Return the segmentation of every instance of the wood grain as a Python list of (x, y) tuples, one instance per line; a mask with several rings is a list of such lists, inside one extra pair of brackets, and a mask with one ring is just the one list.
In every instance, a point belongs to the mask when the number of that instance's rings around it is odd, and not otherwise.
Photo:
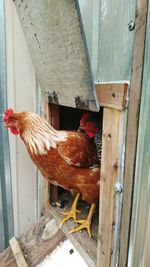
[[(48, 210), (49, 210), (49, 203), (54, 203), (57, 201), (58, 197), (58, 187), (49, 183), (46, 179), (43, 178), (42, 185), (42, 208), (43, 206), (42, 211), (43, 213)], [(50, 124), (56, 129), (59, 129), (59, 106), (54, 104), (50, 104), (46, 101), (43, 101), (42, 106), (42, 115), (48, 122)]]
[[(50, 194), (50, 184), (47, 180), (43, 178), (42, 181), (42, 212), (43, 214), (47, 211), (49, 210)], [(41, 106), (42, 111), (42, 115), (51, 125), (51, 115), (49, 105), (47, 101), (43, 101), (42, 104), (42, 108)]]
[[(65, 223), (63, 227), (63, 232), (59, 227), (60, 221), (62, 220), (62, 216), (59, 214), (60, 210), (51, 208), (51, 210), (44, 215), (38, 223), (34, 225), (19, 238), (21, 248), (26, 260), (30, 267), (34, 267), (40, 262), (49, 254), (54, 250), (59, 243), (65, 239), (65, 234), (67, 235), (70, 230), (74, 228), (77, 225), (71, 220)], [(97, 241), (96, 242), (98, 222), (97, 221), (98, 217), (95, 212), (92, 222), (92, 234), (94, 235), (90, 240), (86, 230), (81, 231), (68, 236), (67, 237), (71, 241), (78, 251), (84, 258), (87, 263), (89, 267), (96, 267), (96, 263)], [(17, 267), (17, 265), (11, 250), (9, 247), (7, 250), (0, 254), (0, 267)], [(85, 220), (88, 210), (82, 202), (80, 206), (79, 204), (79, 208), (82, 212), (80, 217)], [(53, 226), (52, 228), (51, 223)]]
[(126, 83), (111, 83), (109, 84), (96, 84), (95, 83), (97, 96), (100, 104), (100, 106), (105, 107), (113, 108), (118, 110), (122, 110), (125, 109), (127, 93), (128, 91), (128, 84)]
[[(27, 262), (30, 267), (34, 267), (41, 261), (49, 254), (53, 251), (60, 242), (60, 241), (64, 240), (65, 236), (64, 234), (59, 228), (56, 224), (50, 212), (47, 212), (40, 220), (39, 222), (35, 224), (19, 238), (20, 245), (25, 258)], [(0, 266), (7, 267), (17, 267), (14, 257), (10, 248), (9, 248), (0, 254)], [(51, 229), (47, 230), (46, 226), (51, 220)], [(53, 231), (53, 235), (50, 235), (51, 231)], [(46, 232), (49, 231), (49, 233)]]
[[(51, 121), (51, 125), (56, 129), (58, 130), (59, 128), (60, 123), (59, 118), (59, 105), (51, 104), (49, 104), (50, 113), (49, 117), (50, 115), (50, 118), (47, 117), (47, 119)], [(50, 186), (50, 203), (55, 203), (57, 201), (58, 197), (58, 187), (52, 184)]]
[(137, 0), (136, 14), (135, 27), (135, 36), (133, 53), (132, 72), (131, 83), (129, 97), (129, 103), (127, 123), (126, 138), (125, 162), (124, 181), (124, 188), (123, 201), (122, 216), (121, 225), (120, 244), (119, 267), (127, 267), (128, 253), (129, 237), (131, 214), (132, 200), (133, 186), (135, 167), (135, 162), (137, 141), (138, 127), (139, 118), (140, 102), (142, 86), (143, 66), (144, 58), (145, 36), (146, 32), (147, 16), (147, 12), (148, 0)]
[(20, 246), (19, 242), (15, 236), (13, 237), (9, 240), (9, 243), (12, 251), (18, 267), (29, 267), (29, 266), (26, 261), (23, 254), (21, 249)]
[(8, 248), (0, 254), (0, 266), (3, 267), (17, 267), (17, 264), (13, 255), (11, 248), (10, 247)]
[(98, 242), (97, 267), (108, 267), (112, 266), (112, 259), (114, 247), (114, 240), (115, 218), (115, 183), (117, 179), (118, 175), (118, 162), (119, 148), (120, 132), (121, 126), (120, 128), (121, 118), (121, 111), (116, 110), (107, 108), (104, 108), (103, 127), (103, 131), (102, 142), (103, 146), (102, 153), (101, 172), (100, 189), (100, 199), (99, 222)]

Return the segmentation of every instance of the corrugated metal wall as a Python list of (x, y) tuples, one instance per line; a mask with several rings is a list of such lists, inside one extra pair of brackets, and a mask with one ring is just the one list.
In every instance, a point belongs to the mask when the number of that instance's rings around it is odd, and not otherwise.
[(134, 27), (136, 0), (125, 0), (121, 1), (117, 0), (113, 1), (107, 0), (78, 0), (81, 12), (89, 53), (92, 69), (94, 80), (96, 82), (106, 82), (115, 81), (130, 80), (131, 76), (132, 56), (133, 49)]
[(2, 121), (2, 114), (7, 105), (7, 97), (6, 90), (7, 92), (6, 64), (6, 59), (5, 36), (5, 28), (4, 9), (4, 5), (3, 0), (0, 0), (0, 23), (1, 27), (0, 34), (0, 116), (1, 114), (0, 121), (0, 251), (2, 251), (8, 244), (9, 239), (13, 234), (13, 214), (11, 187), (11, 183), (10, 160), (9, 147), (8, 136), (8, 132), (4, 129)]
[(148, 17), (146, 39), (146, 43), (144, 61), (144, 68), (142, 89), (141, 104), (140, 114), (139, 129), (137, 150), (136, 167), (134, 187), (133, 210), (132, 215), (131, 234), (130, 239), (129, 258), (128, 267), (150, 267), (150, 5), (148, 8)]

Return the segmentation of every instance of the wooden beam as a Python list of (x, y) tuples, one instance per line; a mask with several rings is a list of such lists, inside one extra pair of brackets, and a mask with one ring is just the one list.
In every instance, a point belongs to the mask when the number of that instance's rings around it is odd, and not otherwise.
[(25, 259), (19, 243), (19, 242), (15, 236), (13, 237), (9, 240), (9, 242), (10, 246), (15, 259), (18, 267), (29, 267), (29, 266), (26, 261)]
[(100, 199), (99, 222), (98, 244), (97, 265), (99, 267), (108, 267), (113, 266), (112, 261), (114, 249), (114, 239), (115, 217), (115, 184), (117, 180), (118, 176), (118, 159), (120, 144), (119, 146), (120, 141), (121, 123), (121, 111), (113, 109), (108, 108), (104, 108), (103, 115), (103, 124), (102, 147), (102, 155), (101, 168), (100, 191)]
[[(59, 105), (51, 104), (49, 104), (50, 114), (52, 115), (50, 115), (51, 117), (49, 118), (51, 122), (51, 124), (54, 128), (58, 130), (59, 128), (60, 123), (59, 118)], [(58, 186), (56, 186), (52, 184), (50, 186), (50, 203), (54, 203), (57, 202), (58, 198)]]
[[(42, 212), (43, 214), (47, 211), (49, 210), (50, 194), (50, 183), (44, 178), (43, 178), (41, 174), (40, 174), (42, 178)], [(47, 101), (43, 101), (42, 104), (42, 115), (48, 122), (49, 123), (51, 124), (51, 115), (49, 105)]]
[[(49, 205), (50, 203), (54, 203), (57, 201), (58, 197), (58, 187), (49, 183), (45, 178), (43, 178), (42, 185), (42, 210), (43, 214), (44, 212), (49, 210)], [(59, 129), (59, 106), (54, 104), (50, 104), (46, 101), (43, 101), (42, 106), (42, 115), (48, 122), (50, 124), (56, 129)]]
[(126, 83), (108, 83), (106, 84), (96, 84), (95, 83), (97, 96), (101, 107), (106, 107), (113, 108), (118, 110), (122, 110), (125, 109), (126, 104), (126, 100), (128, 91), (128, 84)]
[(144, 57), (145, 38), (146, 34), (147, 14), (148, 0), (137, 0), (136, 14), (135, 27), (135, 36), (133, 54), (132, 73), (130, 90), (129, 97), (129, 102), (127, 123), (126, 138), (125, 166), (124, 177), (124, 188), (123, 199), (122, 218), (121, 223), (120, 244), (119, 267), (127, 267), (128, 252), (129, 240), (129, 235), (131, 215), (132, 200), (133, 186), (135, 167), (136, 150), (137, 142), (138, 127), (139, 117), (140, 103), (142, 84), (143, 67)]

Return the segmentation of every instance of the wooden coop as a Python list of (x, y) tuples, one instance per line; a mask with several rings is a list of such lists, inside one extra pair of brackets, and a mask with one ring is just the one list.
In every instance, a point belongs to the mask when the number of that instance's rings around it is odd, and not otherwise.
[[(117, 2), (115, 7), (107, 0), (103, 1), (107, 7), (105, 13), (100, 2), (88, 0), (86, 4), (81, 1), (68, 0), (42, 1), (14, 0), (17, 11), (33, 61), (40, 90), (40, 113), (57, 129), (74, 130), (78, 129), (80, 117), (86, 111), (92, 112), (95, 116), (99, 116), (99, 120), (102, 130), (102, 155), (100, 177), (100, 192), (99, 205), (94, 215), (92, 226), (92, 237), (91, 241), (85, 231), (68, 236), (68, 237), (84, 258), (90, 267), (112, 267), (116, 266), (123, 267), (127, 266), (129, 242), (129, 233), (131, 218), (131, 208), (137, 137), (143, 66), (145, 35), (147, 12), (147, 2), (140, 0), (131, 4), (127, 1), (123, 3)], [(58, 224), (62, 218), (58, 211), (68, 208), (72, 200), (71, 194), (62, 189), (43, 180), (42, 185), (42, 214), (46, 213), (45, 218), (54, 219)], [(64, 224), (62, 230), (66, 235), (73, 226), (73, 222), (69, 221)], [(89, 206), (81, 201), (82, 216), (86, 216)], [(55, 243), (64, 238), (64, 233), (58, 231)], [(38, 259), (38, 251), (35, 255)], [(47, 245), (43, 245), (44, 250)]]

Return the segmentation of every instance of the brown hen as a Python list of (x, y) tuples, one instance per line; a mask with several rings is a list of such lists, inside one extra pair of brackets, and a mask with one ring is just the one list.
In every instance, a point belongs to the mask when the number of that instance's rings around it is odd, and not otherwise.
[[(49, 125), (45, 119), (31, 112), (15, 112), (11, 109), (5, 110), (4, 117), (5, 127), (10, 128), (10, 130), (14, 135), (20, 134), (21, 139), (23, 140), (31, 158), (38, 168), (43, 176), (49, 181), (54, 184), (76, 193), (76, 197), (71, 209), (68, 212), (64, 213), (65, 217), (62, 221), (61, 225), (72, 217), (76, 223), (77, 222), (81, 225), (74, 229), (70, 233), (78, 231), (84, 228), (88, 230), (89, 235), (91, 236), (90, 226), (92, 217), (99, 194), (100, 167), (97, 165), (98, 161), (95, 145), (91, 141), (87, 134), (76, 131), (57, 131), (50, 125)], [(90, 210), (87, 220), (77, 220), (76, 215), (79, 211), (77, 209), (77, 202), (81, 194), (82, 199), (92, 204)]]

